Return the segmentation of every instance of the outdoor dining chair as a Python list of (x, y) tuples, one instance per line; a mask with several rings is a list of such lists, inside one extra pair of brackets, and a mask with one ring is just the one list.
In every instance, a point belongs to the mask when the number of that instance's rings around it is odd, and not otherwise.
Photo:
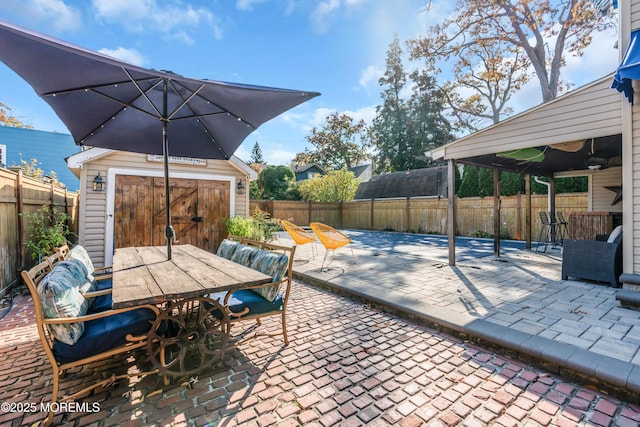
[(282, 219), (281, 224), (285, 231), (287, 232), (297, 245), (303, 245), (311, 243), (312, 253), (312, 259), (314, 259), (316, 255), (316, 250), (315, 246), (316, 238), (314, 234), (302, 228), (291, 222)]
[[(78, 267), (79, 260), (61, 260), (52, 269), (48, 261), (44, 261), (28, 270), (22, 271), (21, 275), (32, 296), (38, 334), (46, 355), (53, 369), (52, 394), (51, 401), (52, 405), (59, 401), (71, 401), (98, 387), (109, 385), (119, 379), (145, 373), (131, 374), (111, 375), (106, 379), (90, 385), (70, 395), (59, 398), (60, 380), (68, 370), (110, 358), (116, 355), (147, 346), (147, 339), (146, 335), (159, 311), (155, 306), (147, 305), (115, 310), (111, 310), (109, 290), (85, 293), (80, 292), (87, 278)], [(55, 414), (52, 408), (44, 422), (45, 426), (51, 424)]]
[[(322, 271), (329, 251), (335, 252), (335, 250), (351, 243), (351, 241), (349, 237), (335, 229), (325, 224), (317, 222), (311, 222), (310, 226), (312, 230), (326, 249), (321, 268)], [(355, 256), (351, 247), (353, 263), (355, 264)]]

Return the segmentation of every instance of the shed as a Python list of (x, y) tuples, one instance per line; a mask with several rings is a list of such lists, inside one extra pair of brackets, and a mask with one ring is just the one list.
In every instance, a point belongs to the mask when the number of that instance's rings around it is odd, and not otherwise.
[(390, 198), (403, 197), (436, 196), (447, 196), (447, 166), (388, 173), (372, 176), (369, 181), (360, 183), (354, 197), (356, 200), (361, 199)]
[[(156, 156), (98, 148), (91, 148), (71, 156), (67, 159), (68, 167), (80, 178), (79, 229), (78, 243), (85, 247), (97, 265), (111, 265), (113, 251), (119, 247), (151, 245), (161, 246), (165, 244), (164, 179), (162, 156)], [(248, 180), (257, 178), (257, 173), (235, 155), (229, 161), (171, 157), (169, 168), (172, 224), (176, 232), (176, 244), (187, 243), (215, 252), (219, 244), (227, 235), (224, 218), (249, 215), (249, 203)], [(94, 181), (99, 174), (105, 184), (103, 191), (94, 191)]]

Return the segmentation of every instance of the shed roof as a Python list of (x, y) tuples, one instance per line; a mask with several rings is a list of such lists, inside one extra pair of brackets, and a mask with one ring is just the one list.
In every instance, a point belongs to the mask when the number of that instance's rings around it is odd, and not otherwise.
[(355, 199), (389, 198), (402, 197), (410, 197), (447, 195), (447, 167), (446, 166), (395, 172), (377, 175), (372, 176), (370, 180), (366, 182), (361, 182), (355, 194)]

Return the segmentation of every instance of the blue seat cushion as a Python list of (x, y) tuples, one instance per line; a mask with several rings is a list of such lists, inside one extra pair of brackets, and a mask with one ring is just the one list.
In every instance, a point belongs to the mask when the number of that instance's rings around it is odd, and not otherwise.
[(106, 294), (95, 298), (92, 304), (88, 309), (87, 314), (93, 314), (113, 309), (112, 308), (112, 294)]
[(127, 334), (141, 335), (149, 331), (152, 323), (155, 319), (155, 313), (147, 309), (138, 309), (90, 321), (84, 322), (85, 330), (79, 340), (71, 346), (54, 339), (52, 350), (57, 361), (61, 363), (68, 363), (99, 354), (125, 343)]
[[(283, 300), (281, 295), (279, 295), (271, 302), (267, 300), (258, 294), (248, 289), (243, 289), (233, 293), (228, 302), (229, 309), (233, 312), (240, 312), (246, 308), (249, 308), (249, 312), (245, 315), (248, 316), (283, 310)], [(226, 294), (225, 292), (221, 292), (208, 295), (210, 298), (216, 300), (216, 299), (222, 303)], [(217, 311), (212, 314), (217, 315)]]
[(97, 280), (95, 282), (94, 292), (96, 290), (112, 289), (112, 278), (107, 278), (103, 279)]

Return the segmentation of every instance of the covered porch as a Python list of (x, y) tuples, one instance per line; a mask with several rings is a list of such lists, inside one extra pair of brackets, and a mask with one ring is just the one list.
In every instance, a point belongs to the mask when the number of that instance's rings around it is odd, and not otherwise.
[(540, 220), (537, 212), (531, 212), (531, 177), (548, 177), (549, 199), (548, 211), (555, 213), (555, 179), (563, 177), (588, 176), (588, 209), (585, 216), (588, 222), (590, 212), (609, 218), (607, 226), (610, 230), (616, 222), (622, 222), (622, 182), (623, 154), (622, 121), (622, 96), (610, 88), (613, 75), (609, 75), (515, 116), (427, 153), (431, 158), (447, 160), (449, 165), (448, 188), (448, 207), (449, 265), (456, 265), (456, 249), (455, 245), (456, 225), (455, 169), (458, 164), (479, 166), (492, 169), (494, 176), (494, 256), (500, 256), (500, 171), (508, 171), (525, 175), (526, 220), (525, 233), (526, 248), (530, 249), (535, 238), (531, 232), (534, 221)]

